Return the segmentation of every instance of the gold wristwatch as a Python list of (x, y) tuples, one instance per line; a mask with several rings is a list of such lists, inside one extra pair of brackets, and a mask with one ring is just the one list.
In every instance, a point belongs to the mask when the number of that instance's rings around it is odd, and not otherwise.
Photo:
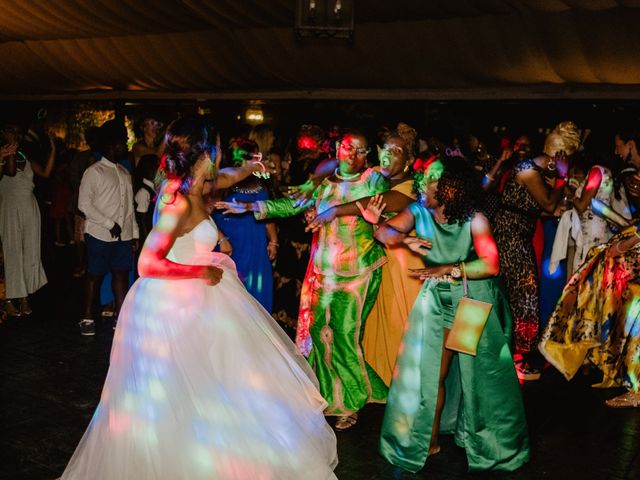
[(457, 280), (462, 278), (462, 274), (459, 263), (455, 263), (452, 268), (450, 275), (452, 278)]

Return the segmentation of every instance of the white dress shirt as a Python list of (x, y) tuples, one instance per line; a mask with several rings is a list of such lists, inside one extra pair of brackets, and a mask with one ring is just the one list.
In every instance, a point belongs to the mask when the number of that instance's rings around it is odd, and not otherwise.
[(139, 233), (134, 213), (132, 180), (129, 173), (125, 168), (102, 157), (101, 160), (90, 166), (83, 175), (79, 191), (78, 207), (86, 215), (85, 233), (105, 242), (118, 241), (109, 232), (116, 222), (122, 229), (120, 240), (130, 240), (139, 238)]
[[(141, 187), (136, 193), (134, 198), (136, 206), (136, 212), (142, 213), (146, 213), (149, 208), (151, 200), (151, 196), (149, 191), (145, 188)], [(154, 183), (146, 178), (143, 178), (143, 183), (152, 189), (154, 189)]]

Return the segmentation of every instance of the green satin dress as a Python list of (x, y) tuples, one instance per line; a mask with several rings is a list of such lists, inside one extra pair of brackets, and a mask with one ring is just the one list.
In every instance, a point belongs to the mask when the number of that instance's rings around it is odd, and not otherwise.
[[(477, 356), (458, 353), (454, 355), (446, 381), (446, 399), (441, 421), (440, 434), (454, 433), (456, 444), (465, 449), (470, 471), (502, 470), (513, 471), (529, 460), (529, 443), (523, 403), (510, 349), (512, 322), (508, 304), (497, 277), (468, 281), (469, 298), (491, 303), (493, 307), (479, 342)], [(389, 462), (412, 472), (420, 471), (427, 458), (435, 412), (443, 342), (443, 329), (451, 327), (458, 303), (463, 295), (462, 285), (426, 280), (409, 317), (409, 327), (404, 335), (393, 382), (390, 389), (382, 427), (380, 447), (381, 453)], [(409, 207), (414, 216), (417, 235), (432, 241), (432, 247), (424, 262), (427, 266), (474, 261), (477, 257), (473, 244), (470, 221), (460, 224), (437, 224), (426, 208), (416, 202)]]

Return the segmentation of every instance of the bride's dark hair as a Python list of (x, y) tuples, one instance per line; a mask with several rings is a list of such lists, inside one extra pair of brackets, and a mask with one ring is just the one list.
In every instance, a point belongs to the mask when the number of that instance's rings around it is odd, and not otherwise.
[(188, 192), (192, 181), (192, 167), (204, 152), (211, 150), (209, 130), (205, 120), (199, 117), (184, 117), (173, 121), (168, 127), (165, 136), (165, 147), (164, 156), (161, 167), (167, 178), (180, 180), (181, 184), (179, 191), (184, 194)]

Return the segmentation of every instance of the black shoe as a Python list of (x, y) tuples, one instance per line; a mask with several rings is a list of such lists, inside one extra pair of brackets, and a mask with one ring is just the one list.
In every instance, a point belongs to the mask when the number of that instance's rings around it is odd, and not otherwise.
[(95, 324), (94, 320), (90, 319), (82, 319), (79, 323), (80, 331), (81, 335), (86, 336), (94, 336), (95, 334)]

